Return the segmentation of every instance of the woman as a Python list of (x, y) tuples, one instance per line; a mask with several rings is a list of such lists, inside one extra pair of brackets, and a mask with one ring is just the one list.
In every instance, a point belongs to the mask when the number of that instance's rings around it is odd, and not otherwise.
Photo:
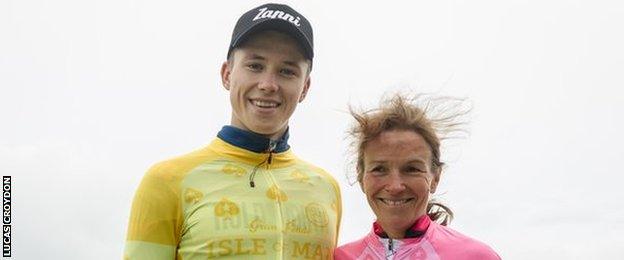
[(356, 163), (357, 179), (377, 219), (371, 232), (363, 238), (337, 248), (334, 253), (335, 259), (448, 259), (456, 260), (469, 259), (487, 260), (500, 258), (491, 248), (483, 243), (462, 234), (445, 226), (453, 216), (451, 211), (444, 205), (430, 201), (430, 194), (434, 193), (440, 180), (443, 163), (440, 160), (440, 135), (456, 132), (462, 123), (458, 121), (466, 112), (448, 113), (459, 106), (452, 106), (448, 109), (439, 110), (439, 118), (435, 119), (427, 117), (433, 111), (414, 105), (412, 101), (397, 94), (377, 109), (361, 113), (351, 112), (357, 122), (350, 132), (355, 140), (354, 145), (357, 150), (357, 159)]

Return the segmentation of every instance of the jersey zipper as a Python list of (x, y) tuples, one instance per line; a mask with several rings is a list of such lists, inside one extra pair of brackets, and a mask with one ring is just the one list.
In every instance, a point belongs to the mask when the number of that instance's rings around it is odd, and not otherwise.
[(263, 164), (267, 163), (267, 170), (272, 161), (272, 156), (275, 149), (277, 145), (277, 141), (271, 140), (270, 139), (269, 145), (266, 151), (264, 152), (268, 152), (268, 157), (257, 165), (255, 166), (250, 175), (249, 179), (251, 188), (254, 188), (255, 186), (254, 178), (258, 170)]
[[(281, 232), (277, 236), (277, 244), (282, 248), (281, 253), (278, 259), (285, 259), (284, 255), (286, 251), (284, 248), (285, 239), (284, 227), (284, 209), (282, 203), (283, 203), (280, 199), (276, 199), (276, 223), (278, 228)], [(266, 163), (266, 170), (269, 170), (272, 163), (273, 157), (274, 152), (277, 145), (277, 141), (270, 140), (268, 147), (266, 151), (268, 155), (264, 161), (259, 164), (255, 170), (256, 173), (262, 165)], [(271, 172), (267, 171), (265, 175), (271, 183), (269, 186), (273, 186), (277, 187), (277, 181)], [(253, 182), (253, 177), (252, 175), (250, 185), (255, 186)], [(276, 196), (280, 196), (278, 193)]]
[(393, 259), (394, 252), (393, 249), (394, 251), (393, 239), (391, 238), (389, 238), (388, 242), (388, 246), (389, 254), (386, 255), (386, 259)]

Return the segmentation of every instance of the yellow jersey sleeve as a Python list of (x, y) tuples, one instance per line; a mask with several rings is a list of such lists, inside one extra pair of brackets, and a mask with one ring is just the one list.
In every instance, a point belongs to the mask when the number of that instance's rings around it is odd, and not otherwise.
[(166, 166), (162, 165), (157, 165), (148, 171), (142, 180), (136, 192), (132, 206), (128, 229), (124, 260), (128, 259), (135, 260), (149, 259), (158, 260), (170, 260), (175, 259), (177, 246), (179, 241), (183, 217), (182, 219), (181, 207), (179, 197), (179, 187), (180, 178), (168, 171)]

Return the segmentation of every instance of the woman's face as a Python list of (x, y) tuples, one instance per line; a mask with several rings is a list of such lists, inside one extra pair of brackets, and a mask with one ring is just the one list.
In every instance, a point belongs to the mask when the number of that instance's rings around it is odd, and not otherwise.
[(411, 130), (391, 130), (382, 133), (376, 138), (368, 142), (364, 150), (364, 170), (361, 185), (370, 206), (377, 217), (378, 222), (391, 237), (402, 238), (404, 233), (417, 219), (425, 214), (429, 194), (434, 192), (439, 180), (439, 172), (434, 172), (431, 167), (431, 149), (422, 136)]

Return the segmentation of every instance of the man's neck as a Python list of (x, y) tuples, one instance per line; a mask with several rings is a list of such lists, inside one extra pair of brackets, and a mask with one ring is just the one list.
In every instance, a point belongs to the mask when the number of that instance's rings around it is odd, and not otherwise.
[(261, 153), (270, 150), (274, 152), (282, 152), (289, 149), (288, 140), (288, 129), (282, 132), (280, 136), (271, 139), (265, 135), (262, 135), (231, 125), (229, 126), (224, 126), (218, 134), (218, 137), (227, 142), (238, 147), (255, 152)]
[[(256, 134), (263, 136), (270, 139), (271, 140), (279, 140), (284, 134), (287, 128), (288, 127), (284, 127), (284, 128), (275, 133), (266, 135), (265, 134), (261, 134), (257, 133)], [(251, 130), (246, 130), (249, 131)], [(251, 132), (253, 132), (252, 130)]]

